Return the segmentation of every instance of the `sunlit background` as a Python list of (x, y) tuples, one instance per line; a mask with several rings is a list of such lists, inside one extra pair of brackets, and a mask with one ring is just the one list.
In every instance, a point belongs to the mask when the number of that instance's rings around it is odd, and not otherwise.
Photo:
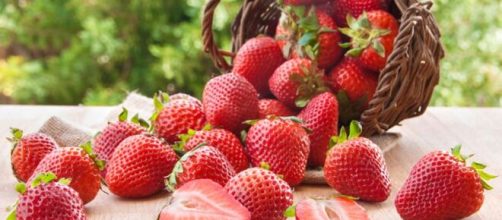
[[(149, 1), (143, 0), (0, 0), (0, 103), (35, 104), (64, 104), (109, 105), (120, 103), (128, 91), (136, 90), (146, 95), (151, 95), (157, 90), (182, 91), (196, 95), (200, 95), (204, 83), (212, 73), (218, 73), (208, 56), (202, 52), (200, 32), (201, 11), (204, 0)], [(436, 89), (432, 104), (442, 106), (502, 106), (502, 10), (502, 2), (493, 0), (436, 0), (434, 12), (443, 34), (442, 40), (447, 50), (447, 56), (442, 63), (442, 76), (440, 84)], [(223, 0), (216, 13), (215, 22), (216, 38), (223, 47), (229, 48), (229, 25), (237, 12), (242, 0)]]

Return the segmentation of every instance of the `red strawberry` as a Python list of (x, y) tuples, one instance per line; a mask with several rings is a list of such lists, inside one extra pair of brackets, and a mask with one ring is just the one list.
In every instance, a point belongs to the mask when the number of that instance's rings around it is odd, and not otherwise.
[(279, 101), (274, 99), (263, 99), (259, 100), (259, 118), (262, 119), (266, 118), (266, 117), (271, 115), (276, 116), (291, 116), (295, 114), (294, 111), (293, 111)]
[(324, 167), (324, 175), (328, 184), (342, 194), (358, 197), (362, 200), (372, 202), (378, 202), (385, 201), (388, 197), (390, 193), (390, 185), (389, 174), (383, 157), (383, 153), (379, 147), (368, 139), (358, 136), (361, 130), (357, 122), (353, 121), (350, 126), (350, 133), (348, 138), (344, 128), (341, 129), (339, 136), (334, 138), (335, 145), (329, 150)]
[(204, 127), (206, 123), (206, 118), (202, 106), (195, 102), (187, 99), (177, 99), (170, 101), (168, 94), (163, 93), (154, 97), (155, 111), (151, 118), (154, 130), (159, 136), (172, 143), (179, 140), (178, 135), (185, 133), (190, 129), (198, 130)]
[(317, 94), (327, 90), (324, 84), (324, 73), (315, 67), (309, 59), (294, 58), (284, 63), (277, 69), (269, 80), (270, 89), (276, 98), (290, 108), (304, 107), (309, 100)]
[(201, 179), (188, 182), (178, 189), (172, 194), (168, 205), (162, 209), (158, 219), (161, 220), (186, 219), (209, 220), (232, 220), (236, 219), (241, 220), (250, 220), (251, 216), (250, 212), (234, 198), (226, 192), (224, 188), (218, 184), (208, 179)]
[(109, 163), (108, 170), (106, 177), (106, 182), (110, 191), (115, 194), (121, 197), (125, 197), (134, 198), (150, 196), (160, 191), (164, 188), (163, 180), (172, 170), (177, 160), (177, 156), (171, 147), (152, 135), (146, 134), (142, 134), (129, 137), (120, 143), (113, 155)]
[(488, 185), (487, 181), (496, 177), (483, 171), (487, 166), (473, 161), (469, 167), (465, 161), (472, 156), (465, 156), (460, 154), (460, 146), (453, 148), (451, 153), (440, 151), (435, 151), (428, 154), (421, 158), (413, 167), (409, 176), (398, 193), (395, 201), (395, 205), (397, 210), (403, 219), (461, 219), (471, 215), (479, 210), (482, 205), (484, 198), (484, 189), (490, 190), (492, 187)]
[(329, 220), (333, 219), (346, 220), (368, 220), (369, 218), (364, 208), (351, 199), (343, 197), (338, 197), (333, 199), (327, 200), (322, 200), (306, 199), (299, 202), (296, 206), (296, 220)]
[(326, 69), (334, 65), (342, 56), (343, 51), (339, 45), (341, 41), (341, 36), (337, 29), (338, 28), (334, 20), (323, 10), (309, 10), (306, 16), (297, 14), (292, 10), (285, 10), (285, 13), (281, 19), (276, 31), (276, 36), (282, 49), (285, 53), (286, 57), (290, 57), (297, 58), (297, 57), (315, 59), (318, 65), (322, 69)]
[(355, 17), (359, 17), (364, 11), (381, 10), (386, 10), (387, 8), (386, 0), (337, 0), (333, 2), (333, 6), (335, 14), (335, 19), (339, 26), (345, 27), (348, 24), (346, 19), (348, 15)]
[(190, 151), (184, 154), (174, 167), (173, 171), (166, 180), (166, 186), (172, 191), (177, 188), (190, 181), (197, 179), (209, 179), (223, 186), (226, 184), (231, 177), (235, 176), (235, 171), (224, 155), (212, 146), (205, 145), (197, 147)]
[(78, 192), (67, 185), (70, 180), (66, 179), (60, 179), (58, 183), (53, 181), (58, 177), (53, 173), (42, 173), (35, 176), (30, 186), (28, 187), (23, 183), (16, 184), (16, 189), (21, 194), (15, 209), (12, 212), (7, 219), (17, 219), (21, 220), (34, 219), (62, 219), (83, 220), (87, 219), (85, 215), (84, 205), (79, 196)]
[(203, 94), (203, 106), (208, 121), (211, 125), (229, 130), (235, 133), (239, 133), (246, 127), (241, 123), (246, 120), (258, 118), (258, 95), (252, 84), (247, 81), (243, 76), (231, 73), (218, 76), (210, 80), (205, 86)]
[(372, 71), (380, 71), (385, 67), (387, 59), (392, 51), (393, 49), (394, 40), (398, 33), (398, 29), (399, 25), (396, 19), (386, 11), (378, 10), (364, 13), (356, 20), (349, 16), (348, 28), (341, 28), (340, 31), (351, 38), (350, 42), (343, 45), (344, 47), (348, 47), (352, 48), (347, 53), (348, 56), (356, 57), (356, 60), (365, 68)]
[(304, 123), (304, 125), (312, 131), (309, 135), (310, 143), (309, 165), (315, 167), (324, 165), (325, 160), (330, 138), (338, 133), (338, 126), (339, 108), (337, 99), (331, 92), (325, 92), (315, 97), (301, 112), (298, 116)]
[(191, 135), (184, 145), (183, 149), (186, 151), (190, 151), (200, 144), (205, 143), (217, 149), (226, 157), (236, 172), (239, 172), (249, 167), (249, 162), (243, 146), (240, 141), (238, 137), (231, 132), (223, 129), (210, 129), (208, 130), (202, 130), (198, 131)]
[(254, 220), (276, 220), (285, 219), (283, 213), (293, 202), (293, 194), (291, 189), (286, 182), (270, 171), (260, 168), (250, 168), (241, 172), (235, 176), (226, 184), (225, 188), (229, 194), (230, 194), (251, 212), (251, 218)]
[(42, 159), (48, 154), (58, 148), (57, 144), (51, 137), (46, 135), (42, 133), (35, 133), (23, 136), (23, 131), (15, 128), (11, 129), (12, 134), (12, 138), (7, 138), (13, 143), (13, 147), (11, 153), (11, 159), (13, 172), (17, 179), (24, 182), (28, 180), (32, 176), (33, 172)]
[(119, 121), (113, 123), (109, 123), (95, 138), (93, 144), (93, 149), (99, 159), (105, 161), (105, 167), (101, 174), (104, 178), (106, 174), (107, 165), (106, 163), (111, 159), (112, 155), (116, 148), (122, 141), (128, 137), (139, 134), (146, 131), (145, 127), (148, 127), (147, 123), (139, 119), (137, 115), (133, 117), (131, 122), (127, 121), (128, 111), (124, 108), (122, 112), (119, 116)]
[(247, 79), (255, 88), (262, 97), (267, 97), (270, 93), (268, 86), (268, 80), (278, 66), (285, 62), (281, 49), (275, 40), (270, 37), (260, 36), (248, 40), (238, 51), (233, 61), (233, 68), (232, 72), (240, 75)]
[(346, 58), (332, 70), (329, 77), (330, 84), (333, 91), (337, 92), (344, 91), (352, 102), (364, 101), (363, 102), (366, 107), (374, 94), (376, 89), (377, 83), (376, 77), (372, 74), (359, 67), (357, 63), (352, 59)]
[(259, 120), (250, 128), (246, 138), (246, 145), (251, 161), (254, 166), (259, 166), (263, 163), (270, 165), (270, 170), (282, 176), (287, 183), (292, 186), (299, 184), (303, 180), (307, 163), (310, 142), (308, 138), (308, 134), (300, 124), (291, 120), (276, 117), (274, 118)]
[(183, 93), (176, 93), (169, 97), (169, 99), (170, 101), (181, 100), (189, 101), (190, 102), (197, 105), (202, 106), (202, 102), (196, 98), (187, 94)]
[(31, 183), (38, 173), (47, 172), (52, 172), (59, 178), (67, 178), (72, 180), (69, 186), (77, 191), (84, 204), (88, 203), (93, 200), (99, 191), (101, 186), (100, 170), (104, 167), (103, 161), (96, 159), (97, 155), (93, 154), (91, 144), (87, 143), (79, 147), (73, 147), (59, 148), (46, 155), (35, 170), (33, 176), (27, 181)]

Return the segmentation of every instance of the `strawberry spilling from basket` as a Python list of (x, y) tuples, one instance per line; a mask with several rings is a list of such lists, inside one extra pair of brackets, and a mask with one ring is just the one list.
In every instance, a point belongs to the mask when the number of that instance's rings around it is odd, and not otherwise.
[[(170, 191), (169, 198), (159, 214), (158, 219), (197, 219), (220, 220), (228, 219), (279, 220), (289, 217), (313, 220), (344, 219), (369, 219), (368, 214), (358, 201), (366, 201), (365, 206), (388, 200), (391, 195), (391, 177), (381, 148), (368, 137), (383, 133), (404, 119), (417, 116), (424, 112), (439, 74), (438, 63), (443, 54), (438, 38), (439, 34), (429, 10), (432, 3), (374, 0), (289, 0), (279, 3), (269, 0), (247, 0), (233, 27), (233, 52), (223, 52), (215, 46), (210, 32), (216, 0), (211, 0), (206, 7), (203, 27), (205, 47), (223, 73), (210, 79), (204, 87), (201, 100), (186, 94), (169, 95), (161, 92), (153, 97), (154, 111), (148, 122), (135, 115), (128, 121), (128, 111), (124, 109), (117, 121), (108, 123), (90, 142), (79, 147), (60, 148), (49, 136), (41, 134), (23, 135), (19, 129), (13, 129), (12, 168), (16, 177), (27, 184), (18, 184), (19, 200), (9, 219), (37, 219), (54, 218), (85, 219), (83, 206), (95, 198), (101, 187), (118, 197), (138, 199), (155, 195), (162, 191)], [(403, 219), (446, 219), (466, 217), (478, 211), (482, 205), (484, 190), (491, 189), (487, 181), (496, 177), (484, 171), (486, 165), (474, 162), (469, 167), (458, 146), (451, 154), (440, 151), (427, 154), (415, 166), (394, 200), (397, 211)], [(303, 184), (307, 173), (313, 170), (322, 171), (325, 183), (335, 190), (321, 198), (303, 198), (294, 205), (295, 188)], [(233, 63), (229, 64), (223, 55), (231, 55)]]

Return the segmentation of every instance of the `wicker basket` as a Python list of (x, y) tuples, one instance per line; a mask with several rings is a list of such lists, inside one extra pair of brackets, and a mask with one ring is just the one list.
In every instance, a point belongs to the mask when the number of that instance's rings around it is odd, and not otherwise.
[[(393, 0), (391, 6), (391, 11), (400, 21), (399, 33), (395, 41), (394, 49), (389, 57), (386, 65), (379, 75), (377, 90), (368, 107), (361, 116), (361, 121), (363, 128), (363, 135), (367, 137), (384, 132), (405, 119), (415, 117), (424, 113), (430, 100), (434, 87), (438, 84), (440, 70), (439, 65), (440, 59), (444, 57), (444, 51), (440, 41), (440, 32), (433, 16), (430, 11), (433, 3), (429, 1), (420, 3), (416, 0)], [(275, 0), (244, 0), (243, 5), (232, 26), (232, 52), (220, 50), (214, 41), (212, 28), (214, 11), (221, 0), (209, 0), (204, 10), (202, 26), (204, 49), (211, 57), (218, 68), (225, 72), (230, 71), (231, 66), (224, 57), (233, 57), (236, 51), (249, 39), (261, 34), (273, 36), (281, 14)]]

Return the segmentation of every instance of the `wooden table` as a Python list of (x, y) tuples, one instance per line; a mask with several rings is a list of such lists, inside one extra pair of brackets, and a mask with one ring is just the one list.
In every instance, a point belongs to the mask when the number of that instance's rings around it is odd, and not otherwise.
[[(385, 158), (390, 171), (392, 182), (392, 195), (386, 202), (374, 204), (363, 203), (372, 219), (400, 219), (393, 205), (395, 194), (404, 181), (415, 162), (426, 153), (436, 149), (447, 150), (452, 146), (460, 143), (464, 145), (464, 153), (475, 153), (475, 160), (489, 164), (488, 171), (495, 174), (502, 174), (502, 109), (474, 108), (430, 108), (424, 116), (403, 122), (403, 126), (391, 130), (401, 133), (402, 137), (395, 148), (386, 153)], [(13, 203), (17, 197), (14, 187), (16, 181), (12, 174), (9, 155), (10, 145), (4, 137), (10, 136), (9, 127), (17, 127), (29, 132), (36, 131), (49, 117), (54, 115), (80, 124), (84, 126), (95, 126), (104, 120), (111, 109), (110, 107), (77, 107), (25, 106), (0, 106), (0, 219), (4, 219), (8, 213), (4, 208)], [(96, 199), (86, 206), (89, 219), (155, 219), (165, 202), (168, 194), (164, 193), (147, 199), (137, 200), (127, 200), (100, 192)], [(468, 219), (502, 219), (502, 178), (497, 178), (490, 183), (496, 189), (485, 192), (485, 202), (480, 211)], [(305, 196), (323, 196), (335, 193), (327, 187), (302, 186), (295, 189), (296, 200)]]

